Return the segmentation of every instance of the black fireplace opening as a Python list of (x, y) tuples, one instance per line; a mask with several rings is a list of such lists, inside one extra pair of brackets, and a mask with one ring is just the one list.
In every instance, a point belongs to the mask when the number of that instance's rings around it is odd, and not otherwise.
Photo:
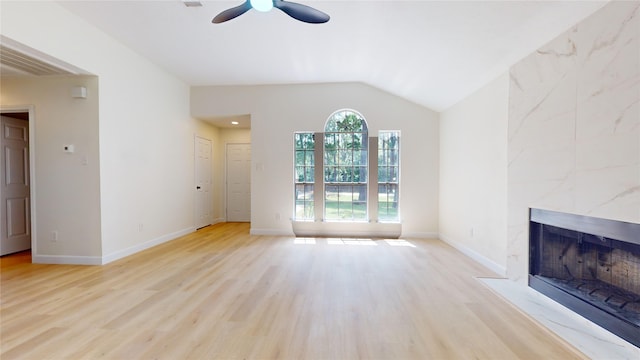
[(640, 224), (631, 223), (537, 209), (530, 209), (529, 285), (533, 288), (640, 348)]

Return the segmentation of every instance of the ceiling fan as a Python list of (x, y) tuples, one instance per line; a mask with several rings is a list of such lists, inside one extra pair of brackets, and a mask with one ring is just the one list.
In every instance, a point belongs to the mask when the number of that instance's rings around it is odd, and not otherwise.
[(252, 8), (264, 12), (270, 11), (274, 7), (279, 9), (288, 15), (300, 21), (308, 23), (325, 23), (331, 18), (323, 12), (311, 7), (297, 3), (281, 0), (246, 0), (243, 4), (223, 11), (213, 18), (212, 22), (218, 24), (233, 19), (243, 14)]

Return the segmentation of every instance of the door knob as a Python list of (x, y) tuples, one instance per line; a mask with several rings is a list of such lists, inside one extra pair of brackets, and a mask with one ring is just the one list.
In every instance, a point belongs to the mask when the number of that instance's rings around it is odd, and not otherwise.
[(195, 187), (198, 189), (201, 189), (201, 187), (199, 186)]

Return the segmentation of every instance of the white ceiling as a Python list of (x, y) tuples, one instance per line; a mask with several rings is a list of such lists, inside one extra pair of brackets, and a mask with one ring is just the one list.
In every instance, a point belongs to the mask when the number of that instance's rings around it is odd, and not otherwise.
[(231, 1), (202, 1), (203, 7), (187, 7), (179, 0), (133, 1), (59, 1), (62, 5), (191, 85), (235, 85), (346, 82), (362, 82), (438, 111), (448, 108), (506, 71), (513, 64), (604, 5), (604, 1), (325, 1), (303, 0), (297, 1), (328, 13), (332, 18), (327, 24), (308, 24), (297, 21), (276, 9), (266, 14), (251, 10), (238, 18), (222, 24), (212, 24), (211, 19), (222, 10), (241, 4), (243, 0)]

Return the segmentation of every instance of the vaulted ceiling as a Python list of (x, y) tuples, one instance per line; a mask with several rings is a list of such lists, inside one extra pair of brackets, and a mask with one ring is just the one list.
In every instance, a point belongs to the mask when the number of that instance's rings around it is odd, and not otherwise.
[(243, 0), (231, 1), (201, 1), (202, 7), (187, 7), (181, 0), (139, 1), (86, 1), (58, 1), (66, 8), (191, 85), (236, 85), (347, 82), (362, 82), (438, 111), (446, 109), (504, 72), (513, 64), (604, 5), (607, 1), (326, 1), (298, 0), (331, 15), (330, 22), (323, 24), (308, 24), (300, 22), (275, 9), (265, 14), (252, 10), (235, 19), (221, 24), (211, 24), (212, 18), (222, 10), (241, 4)]

